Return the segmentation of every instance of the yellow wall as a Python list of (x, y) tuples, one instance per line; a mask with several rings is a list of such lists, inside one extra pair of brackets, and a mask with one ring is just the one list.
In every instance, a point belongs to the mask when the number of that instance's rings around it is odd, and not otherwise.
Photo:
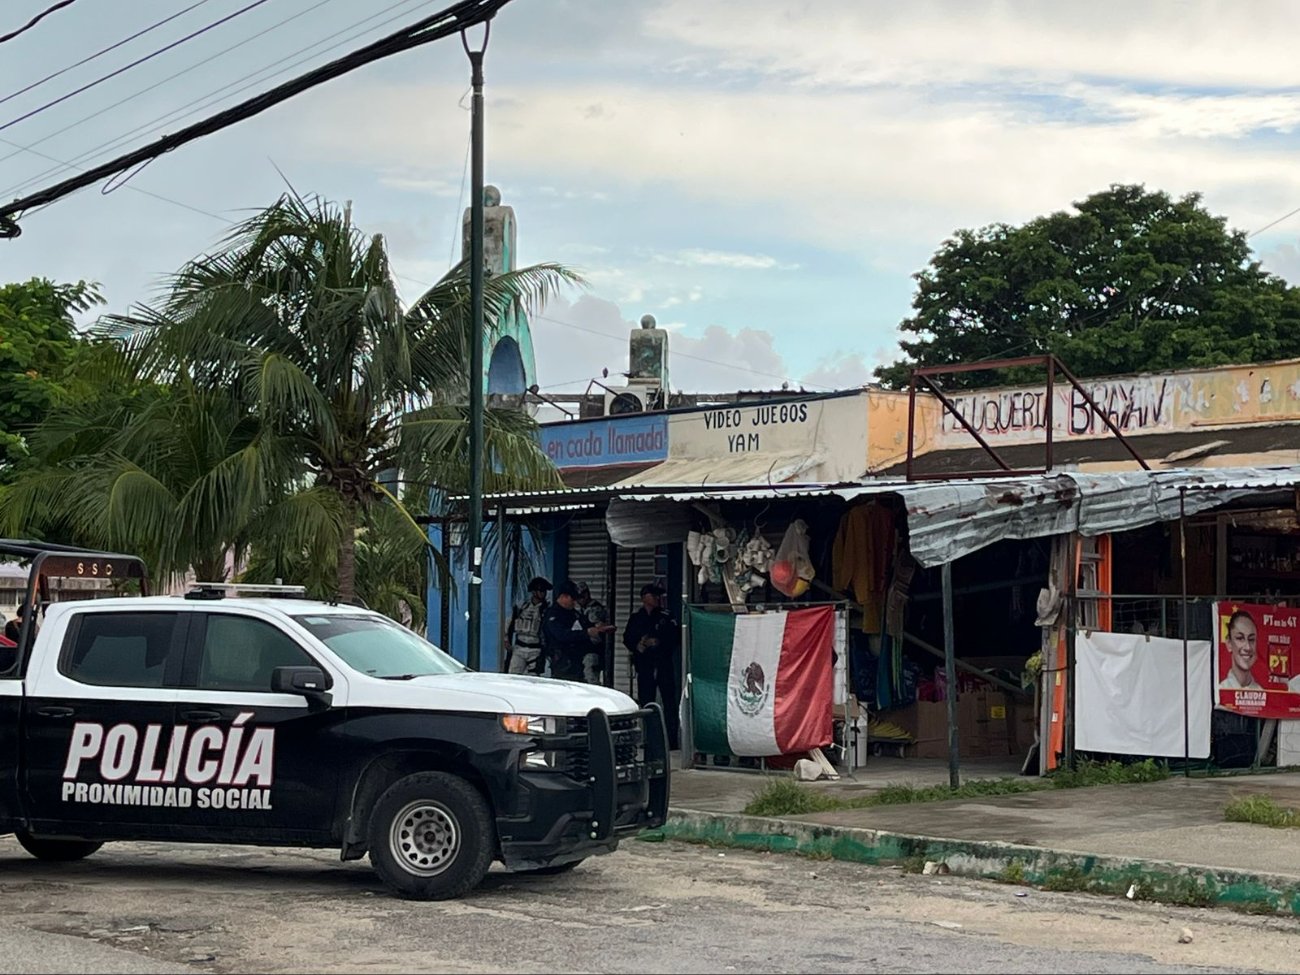
[[(1252, 425), (1300, 421), (1300, 359), (1282, 362), (1224, 367), (1216, 369), (1090, 379), (1081, 384), (1123, 433), (1135, 435), (1203, 430), (1212, 431)], [(977, 390), (951, 397), (963, 414), (990, 444), (1043, 443), (1046, 433), (1046, 390), (1040, 386)], [(1052, 404), (1052, 424), (1055, 440), (1093, 439), (1111, 436), (1105, 424), (1068, 382), (1057, 382)], [(957, 449), (975, 446), (975, 442), (954, 417), (935, 408), (930, 413), (928, 449)], [(905, 396), (902, 421), (906, 424)]]
[[(875, 473), (904, 462), (907, 454), (908, 408), (908, 392), (870, 389), (867, 398), (868, 421), (867, 428), (867, 471)], [(935, 447), (936, 433), (939, 427), (939, 402), (932, 396), (918, 391), (916, 402), (914, 453), (919, 455)]]

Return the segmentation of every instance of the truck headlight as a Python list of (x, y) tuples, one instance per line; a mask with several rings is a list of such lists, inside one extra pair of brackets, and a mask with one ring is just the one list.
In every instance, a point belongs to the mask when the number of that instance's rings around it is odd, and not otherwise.
[(519, 714), (508, 714), (500, 716), (502, 727), (508, 732), (524, 735), (552, 735), (560, 733), (560, 723), (562, 719), (557, 717)]

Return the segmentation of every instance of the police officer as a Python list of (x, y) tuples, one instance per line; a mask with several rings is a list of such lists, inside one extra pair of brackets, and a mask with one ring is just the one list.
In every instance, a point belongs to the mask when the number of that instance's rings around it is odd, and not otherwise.
[(529, 584), (529, 598), (525, 603), (515, 608), (506, 635), (506, 651), (508, 655), (508, 672), (512, 674), (541, 673), (545, 663), (542, 653), (541, 627), (544, 615), (549, 606), (546, 594), (552, 587), (550, 582), (542, 577), (534, 577)]
[[(610, 622), (609, 613), (605, 606), (591, 596), (589, 585), (584, 580), (577, 582), (578, 595), (576, 602), (579, 609), (593, 625), (601, 626)], [(605, 660), (605, 635), (591, 638), (592, 646), (583, 657), (583, 671), (585, 683), (600, 684)]]
[(544, 650), (551, 667), (552, 676), (563, 680), (583, 682), (583, 661), (594, 639), (599, 639), (615, 628), (610, 624), (594, 625), (578, 608), (576, 603), (580, 590), (574, 582), (566, 581), (557, 588), (555, 604), (546, 611), (542, 624), (542, 637)]
[(630, 650), (637, 678), (637, 701), (642, 708), (656, 700), (656, 693), (662, 700), (671, 748), (678, 748), (678, 698), (675, 662), (680, 646), (680, 632), (677, 624), (662, 607), (661, 599), (666, 590), (652, 582), (641, 588), (642, 607), (629, 618), (623, 636), (624, 645)]

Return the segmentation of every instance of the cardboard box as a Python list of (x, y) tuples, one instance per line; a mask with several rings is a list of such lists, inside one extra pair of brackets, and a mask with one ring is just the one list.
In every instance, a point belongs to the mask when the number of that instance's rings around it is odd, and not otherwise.
[(1012, 698), (1012, 726), (1013, 736), (1012, 745), (1014, 754), (1023, 755), (1027, 753), (1034, 743), (1037, 726), (1037, 722), (1032, 699), (1027, 700), (1016, 698)]
[[(948, 758), (948, 735), (947, 702), (934, 702), (920, 701), (906, 707), (885, 712), (883, 717), (908, 731), (916, 741), (912, 754), (919, 758)], [(966, 694), (958, 696), (958, 754), (963, 757), (987, 757), (990, 753), (990, 742), (983, 729), (987, 726), (987, 719), (980, 721), (981, 707), (988, 707), (979, 694)]]
[(1011, 712), (1007, 695), (1000, 691), (982, 691), (977, 696), (980, 733), (987, 743), (988, 754), (994, 756), (1010, 755), (1013, 750), (1013, 727), (1010, 717)]

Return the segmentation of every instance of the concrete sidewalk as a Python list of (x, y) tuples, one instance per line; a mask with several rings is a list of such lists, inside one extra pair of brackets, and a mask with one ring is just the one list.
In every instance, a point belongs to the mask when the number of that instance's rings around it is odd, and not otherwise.
[[(951, 872), (1054, 887), (1123, 894), (1133, 887), (1135, 896), (1178, 903), (1225, 904), (1300, 914), (1300, 832), (1224, 821), (1224, 807), (1232, 798), (1252, 794), (1268, 795), (1281, 805), (1300, 809), (1300, 773), (1282, 773), (1194, 779), (1173, 778), (1156, 783), (1049, 790), (1015, 795), (833, 811), (780, 819), (743, 816), (744, 803), (767, 782), (762, 776), (710, 770), (676, 772), (673, 781), (673, 812), (664, 834), (677, 838), (877, 863), (935, 861), (946, 863)], [(947, 781), (946, 765), (932, 770), (907, 761), (892, 767), (876, 762), (872, 774), (815, 787), (846, 798), (894, 781), (923, 786)], [(1006, 764), (968, 764), (962, 780), (1010, 774)]]

